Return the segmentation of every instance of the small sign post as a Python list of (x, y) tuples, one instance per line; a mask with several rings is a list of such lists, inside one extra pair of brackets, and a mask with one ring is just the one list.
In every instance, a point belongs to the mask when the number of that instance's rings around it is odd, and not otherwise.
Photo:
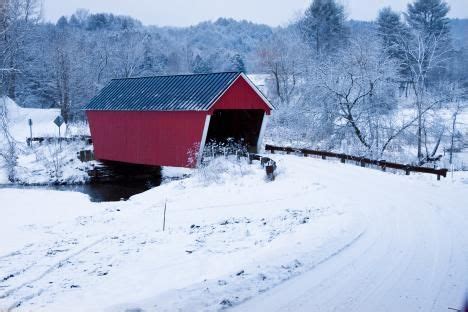
[(164, 206), (163, 222), (163, 232), (165, 231), (166, 223), (166, 215), (167, 205), (167, 201), (166, 199)]
[(33, 122), (31, 118), (29, 120), (28, 118), (28, 123), (30, 130), (30, 137), (29, 146), (32, 146), (32, 128)]
[(62, 116), (60, 115), (58, 116), (57, 116), (53, 122), (57, 125), (59, 132), (59, 138), (60, 148), (61, 146), (61, 126), (64, 122), (64, 120)]

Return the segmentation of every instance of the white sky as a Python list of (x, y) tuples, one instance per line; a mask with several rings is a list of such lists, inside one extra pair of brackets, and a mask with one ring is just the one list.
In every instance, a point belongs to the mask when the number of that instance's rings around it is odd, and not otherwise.
[[(231, 17), (237, 19), (244, 19), (259, 23), (263, 23), (274, 26), (279, 25), (284, 25), (300, 13), (310, 4), (312, 0), (43, 0), (44, 18), (49, 21), (55, 21), (62, 15), (70, 15), (79, 8), (88, 9), (92, 12), (106, 12), (132, 16), (140, 20), (147, 25), (172, 26), (185, 26), (208, 20), (214, 20), (220, 17)], [(404, 10), (409, 0), (339, 0), (346, 8), (350, 18), (360, 20), (374, 20), (380, 8), (387, 6), (399, 11)], [(468, 0), (447, 0), (452, 10), (449, 17), (468, 18)]]

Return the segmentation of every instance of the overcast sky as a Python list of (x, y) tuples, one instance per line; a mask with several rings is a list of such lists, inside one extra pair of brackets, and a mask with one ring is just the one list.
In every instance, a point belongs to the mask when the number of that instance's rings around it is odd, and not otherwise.
[[(259, 23), (263, 23), (274, 26), (279, 25), (284, 25), (300, 13), (310, 4), (312, 0), (44, 0), (44, 18), (49, 21), (55, 21), (62, 15), (70, 15), (79, 8), (84, 8), (94, 12), (107, 12), (132, 16), (140, 20), (147, 25), (174, 26), (184, 26), (196, 24), (201, 21), (212, 20), (222, 17), (231, 17), (237, 19), (244, 19)], [(376, 16), (379, 9), (385, 6), (390, 6), (394, 9), (400, 11), (406, 7), (407, 0), (339, 0), (346, 8), (350, 18), (360, 20), (373, 20)], [(452, 9), (450, 15), (451, 17), (468, 18), (468, 0), (447, 0)]]

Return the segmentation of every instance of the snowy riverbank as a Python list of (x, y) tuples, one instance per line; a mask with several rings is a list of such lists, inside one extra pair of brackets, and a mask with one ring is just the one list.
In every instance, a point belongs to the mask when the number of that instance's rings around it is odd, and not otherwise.
[[(26, 311), (123, 311), (127, 309), (141, 309), (145, 311), (196, 310), (215, 311), (233, 306), (253, 310), (267, 310), (274, 306), (276, 296), (283, 307), (288, 307), (295, 296), (286, 299), (275, 292), (276, 287), (288, 287), (288, 291), (298, 293), (300, 289), (309, 289), (303, 298), (334, 299), (326, 302), (328, 311), (348, 311), (350, 307), (362, 311), (370, 311), (382, 296), (387, 296), (385, 301), (393, 311), (440, 310), (460, 306), (466, 287), (468, 241), (463, 233), (468, 221), (467, 175), (437, 182), (434, 176), (403, 176), (326, 161), (275, 154), (280, 169), (276, 182), (266, 183), (263, 170), (255, 166), (229, 169), (231, 173), (212, 183), (205, 179), (207, 172), (194, 174), (191, 178), (166, 184), (123, 202), (94, 204), (83, 195), (65, 192), (13, 190), (0, 190), (2, 205), (0, 216), (6, 226), (0, 227), (0, 309), (14, 307)], [(301, 278), (314, 273), (312, 286), (304, 288)], [(164, 205), (167, 201), (166, 231), (162, 231)], [(366, 301), (368, 289), (375, 289), (374, 300)]]
[[(26, 145), (26, 140), (30, 135), (28, 120), (32, 119), (32, 137), (58, 137), (58, 128), (53, 122), (56, 117), (60, 115), (60, 109), (37, 109), (20, 107), (15, 102), (8, 98), (0, 98), (1, 110), (5, 111), (9, 134), (14, 145), (16, 157), (16, 167), (10, 171), (4, 159), (0, 157), (0, 184), (15, 183), (29, 185), (66, 184), (76, 184), (85, 183), (88, 178), (86, 170), (92, 163), (81, 163), (77, 158), (77, 152), (90, 147), (83, 142), (62, 143), (54, 142), (40, 144), (35, 142), (30, 146)], [(81, 134), (87, 134), (89, 130), (86, 124), (73, 124), (66, 130), (62, 125), (62, 136)], [(4, 151), (8, 149), (5, 137), (3, 133), (0, 137), (0, 146)], [(9, 176), (13, 170), (13, 177)]]

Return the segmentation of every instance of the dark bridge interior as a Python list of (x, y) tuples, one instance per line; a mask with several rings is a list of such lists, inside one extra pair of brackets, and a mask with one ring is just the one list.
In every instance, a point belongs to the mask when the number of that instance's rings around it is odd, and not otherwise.
[(250, 152), (257, 152), (257, 144), (259, 137), (264, 116), (264, 110), (217, 110), (212, 114), (206, 143), (213, 141), (220, 142), (225, 142), (232, 137), (237, 142), (241, 142), (242, 139)]

